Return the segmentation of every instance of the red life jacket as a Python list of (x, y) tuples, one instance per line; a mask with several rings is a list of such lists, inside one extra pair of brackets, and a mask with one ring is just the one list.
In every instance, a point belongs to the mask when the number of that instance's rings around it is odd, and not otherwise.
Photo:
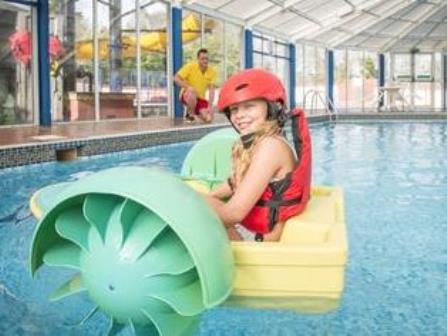
[(271, 182), (267, 187), (256, 204), (241, 223), (249, 230), (262, 235), (271, 231), (276, 223), (284, 221), (291, 217), (301, 213), (304, 209), (310, 197), (311, 171), (311, 141), (308, 127), (304, 111), (300, 109), (294, 109), (292, 112), (292, 133), (293, 141), (298, 160), (298, 162), (294, 170), (286, 175), (284, 179)]

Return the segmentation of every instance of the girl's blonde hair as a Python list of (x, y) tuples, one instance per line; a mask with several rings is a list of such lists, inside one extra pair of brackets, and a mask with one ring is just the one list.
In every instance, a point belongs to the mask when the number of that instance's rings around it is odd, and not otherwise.
[(253, 156), (254, 150), (257, 144), (261, 141), (267, 137), (276, 135), (281, 134), (282, 130), (276, 120), (267, 120), (255, 133), (253, 142), (246, 150), (241, 139), (240, 139), (233, 145), (232, 152), (233, 171), (231, 179), (231, 184), (236, 187), (240, 183), (244, 176), (249, 166)]

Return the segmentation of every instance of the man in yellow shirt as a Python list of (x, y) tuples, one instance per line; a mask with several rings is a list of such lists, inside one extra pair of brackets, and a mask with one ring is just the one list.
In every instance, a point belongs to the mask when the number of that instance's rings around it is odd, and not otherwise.
[[(175, 83), (182, 88), (180, 94), (180, 100), (187, 108), (186, 118), (191, 121), (192, 121), (198, 118), (207, 123), (211, 122), (213, 118), (212, 106), (215, 93), (215, 83), (217, 75), (216, 71), (209, 65), (208, 50), (203, 48), (197, 51), (197, 61), (192, 61), (186, 64), (175, 74), (174, 79)], [(206, 99), (206, 91), (209, 90), (209, 103)]]

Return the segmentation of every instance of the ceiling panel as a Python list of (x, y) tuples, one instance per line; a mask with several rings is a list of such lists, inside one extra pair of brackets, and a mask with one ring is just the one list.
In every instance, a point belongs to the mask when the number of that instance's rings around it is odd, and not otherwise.
[(242, 1), (234, 1), (230, 3), (221, 9), (222, 12), (228, 15), (232, 15), (240, 19), (245, 20), (255, 15), (261, 14), (264, 10), (277, 7), (269, 1), (265, 0), (246, 0)]
[(361, 46), (367, 48), (379, 48), (388, 44), (395, 48), (407, 49), (416, 43), (425, 47), (437, 45), (447, 45), (447, 7), (443, 7), (436, 11), (423, 22), (415, 23), (427, 13), (447, 3), (447, 0), (312, 0), (210, 0), (196, 1), (186, 0), (183, 2), (207, 8), (212, 12), (244, 22), (256, 32), (257, 29), (267, 35), (270, 31), (272, 36), (288, 38), (294, 43), (296, 38), (303, 41), (331, 46)]

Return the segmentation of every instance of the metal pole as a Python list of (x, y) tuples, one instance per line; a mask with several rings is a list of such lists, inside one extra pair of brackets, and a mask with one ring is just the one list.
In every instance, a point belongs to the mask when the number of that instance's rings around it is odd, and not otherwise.
[(51, 117), (51, 99), (50, 80), (49, 57), (48, 47), (49, 43), (49, 11), (48, 0), (42, 0), (37, 3), (37, 32), (38, 48), (37, 52), (38, 62), (38, 78), (40, 91), (39, 108), (40, 113), (39, 116), (39, 125), (50, 127), (52, 122)]

